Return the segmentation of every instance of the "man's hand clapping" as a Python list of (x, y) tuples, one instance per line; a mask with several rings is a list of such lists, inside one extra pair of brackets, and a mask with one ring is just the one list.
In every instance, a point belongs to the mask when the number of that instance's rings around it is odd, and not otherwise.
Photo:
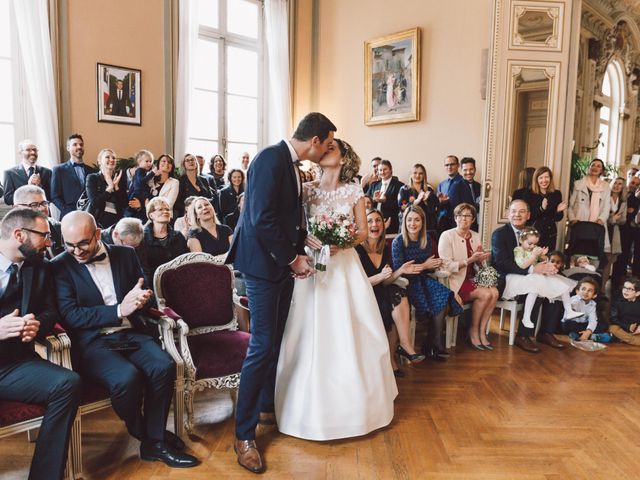
[(124, 298), (120, 306), (120, 314), (125, 317), (130, 315), (144, 306), (150, 299), (152, 295), (152, 291), (148, 289), (142, 289), (144, 282), (143, 278), (140, 278), (136, 284), (127, 294)]

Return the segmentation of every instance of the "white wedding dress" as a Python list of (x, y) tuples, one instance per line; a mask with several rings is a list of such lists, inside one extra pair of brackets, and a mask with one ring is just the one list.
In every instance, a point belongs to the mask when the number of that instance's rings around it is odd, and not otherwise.
[[(288, 435), (311, 440), (329, 440), (363, 435), (389, 424), (393, 417), (393, 402), (398, 392), (391, 365), (387, 337), (372, 288), (354, 249), (342, 249), (331, 258), (326, 271), (304, 280), (296, 280), (291, 307), (286, 325), (277, 368), (275, 408), (279, 430)], [(353, 206), (363, 194), (360, 186), (353, 184), (344, 185), (334, 192), (325, 192), (308, 183), (305, 187), (305, 207), (309, 216), (332, 211), (353, 215)]]

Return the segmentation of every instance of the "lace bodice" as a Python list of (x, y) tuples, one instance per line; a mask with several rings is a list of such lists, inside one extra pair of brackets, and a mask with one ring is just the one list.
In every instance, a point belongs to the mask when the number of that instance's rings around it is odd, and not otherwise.
[(353, 208), (359, 199), (365, 195), (360, 185), (352, 183), (343, 185), (333, 191), (325, 191), (321, 189), (314, 183), (306, 183), (304, 186), (304, 205), (306, 212), (308, 218), (321, 214), (335, 212), (342, 214), (349, 215), (354, 221), (354, 212)]

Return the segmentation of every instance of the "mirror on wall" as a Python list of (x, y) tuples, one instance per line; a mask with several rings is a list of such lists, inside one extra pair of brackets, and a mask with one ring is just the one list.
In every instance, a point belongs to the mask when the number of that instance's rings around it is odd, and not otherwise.
[(516, 3), (513, 13), (512, 20), (512, 25), (511, 48), (521, 49), (548, 50), (558, 50), (560, 47), (559, 42), (561, 21), (563, 14), (563, 8), (561, 5), (537, 6), (517, 4), (525, 2), (513, 2)]
[(512, 194), (518, 187), (520, 172), (529, 167), (536, 168), (548, 164), (546, 157), (549, 109), (549, 101), (550, 81), (544, 69), (528, 68), (523, 68), (513, 77), (512, 106), (512, 124), (509, 130), (511, 136), (510, 147), (508, 151), (508, 173), (505, 184), (508, 188), (505, 196), (505, 206), (509, 203)]
[(533, 42), (538, 43), (545, 44), (549, 38), (553, 35), (554, 21), (547, 11), (525, 10), (523, 14), (518, 18), (518, 33), (524, 42), (529, 43)]

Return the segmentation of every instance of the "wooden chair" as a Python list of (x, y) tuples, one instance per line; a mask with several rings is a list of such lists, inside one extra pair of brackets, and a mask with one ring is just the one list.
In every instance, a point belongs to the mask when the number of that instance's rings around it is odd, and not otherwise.
[(238, 301), (234, 294), (234, 277), (232, 268), (224, 264), (225, 256), (215, 257), (205, 253), (186, 253), (159, 267), (154, 274), (154, 288), (159, 308), (176, 322), (177, 330), (163, 330), (163, 342), (168, 347), (176, 342), (184, 364), (184, 402), (187, 412), (186, 429), (193, 429), (193, 401), (195, 392), (210, 388), (234, 390), (239, 386), (241, 368), (248, 348), (249, 334), (238, 330), (235, 307)]

